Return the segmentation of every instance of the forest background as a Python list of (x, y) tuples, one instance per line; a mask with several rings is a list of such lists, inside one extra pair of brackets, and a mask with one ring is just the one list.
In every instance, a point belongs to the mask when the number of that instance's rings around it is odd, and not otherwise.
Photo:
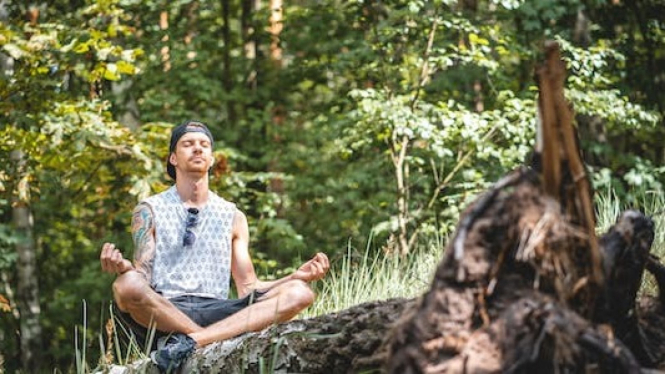
[(74, 337), (84, 334), (91, 347), (98, 344), (108, 312), (112, 277), (101, 274), (98, 260), (101, 243), (110, 240), (131, 254), (130, 217), (136, 201), (171, 185), (164, 169), (171, 126), (189, 118), (207, 122), (215, 137), (215, 164), (211, 179), (212, 188), (248, 214), (257, 269), (264, 276), (276, 276), (315, 251), (327, 252), (335, 263), (371, 252), (384, 256), (409, 256), (433, 240), (441, 242), (451, 233), (465, 204), (504, 173), (529, 159), (536, 122), (534, 68), (545, 39), (559, 41), (569, 72), (566, 95), (574, 107), (583, 150), (597, 193), (613, 194), (627, 206), (639, 207), (644, 194), (662, 195), (665, 178), (665, 25), (663, 0), (431, 0), (427, 1), (273, 0), (91, 0), (1, 1), (0, 6), (0, 353), (0, 372), (71, 371), (75, 364)]

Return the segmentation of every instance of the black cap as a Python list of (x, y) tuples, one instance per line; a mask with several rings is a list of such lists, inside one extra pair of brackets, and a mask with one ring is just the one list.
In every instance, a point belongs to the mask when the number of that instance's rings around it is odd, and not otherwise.
[(202, 122), (192, 120), (188, 120), (173, 128), (170, 141), (169, 154), (167, 158), (167, 164), (166, 166), (168, 175), (174, 180), (176, 179), (175, 167), (171, 164), (169, 160), (171, 154), (175, 151), (178, 140), (185, 134), (189, 132), (198, 132), (203, 133), (209, 137), (212, 148), (213, 142), (213, 138), (212, 134), (206, 125)]

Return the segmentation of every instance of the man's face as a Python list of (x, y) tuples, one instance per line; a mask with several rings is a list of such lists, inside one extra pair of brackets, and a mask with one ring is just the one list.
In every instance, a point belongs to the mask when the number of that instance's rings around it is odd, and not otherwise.
[(186, 132), (178, 141), (175, 150), (170, 156), (170, 162), (174, 165), (179, 175), (192, 173), (199, 174), (206, 174), (212, 165), (213, 160), (210, 140), (206, 134), (199, 132)]

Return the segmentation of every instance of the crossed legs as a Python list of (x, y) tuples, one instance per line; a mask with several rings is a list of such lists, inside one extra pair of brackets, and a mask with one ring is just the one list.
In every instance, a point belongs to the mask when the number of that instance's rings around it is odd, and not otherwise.
[(313, 303), (315, 295), (305, 282), (294, 280), (286, 282), (275, 287), (259, 298), (257, 302), (224, 319), (206, 327), (202, 327), (194, 322), (165, 298), (158, 294), (150, 287), (142, 276), (134, 271), (129, 271), (117, 277), (113, 285), (113, 291), (115, 300), (119, 309), (130, 314), (133, 319), (143, 326), (148, 327), (154, 324), (158, 330), (168, 332), (178, 332), (187, 334), (195, 340), (199, 348), (213, 342), (229, 339), (245, 332), (258, 331), (272, 324), (287, 321), (294, 317), (301, 311)]

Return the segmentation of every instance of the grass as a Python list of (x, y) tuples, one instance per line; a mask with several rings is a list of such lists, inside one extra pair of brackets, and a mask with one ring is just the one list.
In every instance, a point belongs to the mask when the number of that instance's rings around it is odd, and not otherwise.
[[(662, 260), (665, 255), (665, 196), (659, 191), (647, 191), (636, 194), (639, 197), (635, 199), (635, 203), (629, 204), (624, 203), (610, 190), (599, 194), (596, 201), (597, 211), (597, 231), (600, 235), (605, 232), (614, 224), (621, 213), (628, 209), (633, 209), (638, 210), (649, 216), (653, 219), (655, 226), (655, 231), (654, 240), (651, 249), (651, 253)], [(655, 280), (651, 274), (646, 271), (640, 292), (641, 295), (656, 295), (658, 290)]]
[(443, 253), (444, 244), (440, 240), (434, 239), (423, 245), (416, 251), (404, 257), (393, 255), (386, 255), (380, 251), (373, 251), (367, 250), (362, 253), (356, 253), (349, 245), (346, 255), (337, 264), (333, 264), (333, 268), (321, 284), (317, 302), (305, 312), (304, 317), (320, 315), (339, 311), (364, 302), (400, 297), (414, 297), (426, 290), (429, 286), (433, 272)]

